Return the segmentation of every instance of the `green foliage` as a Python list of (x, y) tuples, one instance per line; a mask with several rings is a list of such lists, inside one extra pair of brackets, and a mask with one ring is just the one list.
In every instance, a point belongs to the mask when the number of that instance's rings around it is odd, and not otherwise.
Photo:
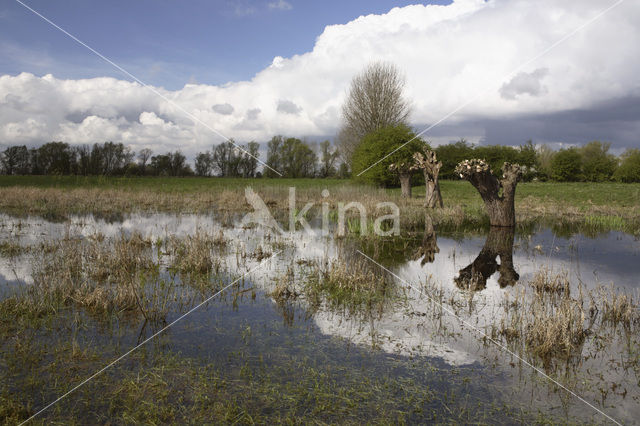
[(474, 149), (472, 145), (468, 144), (465, 139), (460, 139), (458, 142), (445, 145), (441, 145), (435, 148), (438, 160), (443, 163), (439, 176), (443, 179), (454, 179), (456, 176), (454, 171), (457, 164), (466, 159), (474, 158)]
[(627, 149), (621, 158), (622, 158), (621, 164), (615, 172), (613, 177), (616, 181), (625, 183), (640, 182), (640, 149)]
[[(415, 134), (407, 125), (402, 125), (384, 127), (365, 136), (356, 149), (353, 155), (351, 168), (354, 177), (361, 181), (372, 183), (383, 186), (390, 186), (398, 183), (397, 174), (389, 170), (390, 165), (404, 162), (412, 164), (412, 157), (414, 153), (422, 150), (425, 143), (421, 139), (415, 138)], [(360, 176), (356, 175), (365, 170), (367, 171)], [(382, 159), (379, 163), (367, 170), (371, 166)], [(389, 157), (384, 157), (393, 152)]]
[(582, 158), (578, 148), (572, 147), (567, 149), (563, 149), (557, 152), (554, 156), (551, 163), (551, 176), (554, 180), (561, 181), (578, 181), (582, 180)]
[(552, 162), (555, 155), (555, 151), (548, 145), (545, 144), (538, 147), (536, 151), (536, 159), (538, 166), (538, 172), (537, 176), (540, 180), (545, 181), (551, 179), (552, 171)]
[(617, 162), (615, 157), (608, 153), (611, 143), (602, 143), (598, 141), (593, 141), (583, 146), (580, 150), (582, 161), (582, 173), (586, 181), (599, 182), (610, 180), (614, 173), (617, 166)]
[(315, 152), (308, 146), (308, 144), (297, 138), (285, 138), (282, 136), (274, 136), (268, 144), (267, 164), (270, 168), (265, 168), (265, 177), (280, 177), (276, 172), (282, 173), (282, 177), (296, 178), (311, 177), (315, 176), (317, 159)]
[(186, 176), (194, 174), (190, 167), (186, 162), (186, 157), (179, 151), (174, 152), (170, 152), (166, 154), (152, 157), (150, 167), (153, 175), (160, 176)]

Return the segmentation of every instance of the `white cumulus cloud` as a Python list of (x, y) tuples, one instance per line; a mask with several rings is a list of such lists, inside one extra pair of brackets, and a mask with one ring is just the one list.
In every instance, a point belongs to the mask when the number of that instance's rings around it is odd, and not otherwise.
[[(92, 143), (113, 140), (161, 151), (179, 148), (191, 155), (223, 140), (206, 126), (238, 141), (265, 141), (275, 134), (302, 136), (333, 136), (339, 126), (340, 108), (352, 77), (371, 61), (384, 60), (395, 63), (407, 77), (407, 94), (413, 105), (412, 121), (417, 124), (432, 123), (473, 98), (478, 98), (448, 119), (447, 124), (478, 118), (494, 119), (525, 114), (550, 113), (582, 108), (616, 98), (640, 95), (640, 56), (636, 53), (640, 40), (640, 3), (625, 1), (535, 60), (530, 60), (598, 14), (607, 4), (599, 0), (564, 1), (484, 0), (456, 0), (450, 6), (415, 5), (392, 9), (387, 14), (363, 16), (345, 24), (327, 26), (317, 39), (311, 51), (288, 58), (276, 57), (271, 65), (259, 72), (249, 81), (232, 82), (221, 86), (188, 83), (180, 90), (155, 89), (172, 102), (167, 102), (140, 84), (111, 78), (64, 80), (47, 75), (41, 77), (26, 73), (0, 76), (0, 143), (7, 145), (16, 143), (38, 144), (53, 140), (63, 140), (73, 143)], [(181, 112), (181, 107), (206, 125), (196, 122)]]

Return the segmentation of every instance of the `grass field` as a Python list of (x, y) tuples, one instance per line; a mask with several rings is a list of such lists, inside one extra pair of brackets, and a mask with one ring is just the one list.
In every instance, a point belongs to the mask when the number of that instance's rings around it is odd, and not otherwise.
[[(89, 177), (71, 176), (0, 176), (0, 188), (16, 186), (21, 187), (72, 189), (85, 188), (122, 189), (130, 191), (146, 191), (179, 193), (219, 191), (233, 189), (242, 189), (247, 186), (255, 188), (286, 188), (294, 186), (301, 190), (308, 190), (341, 187), (366, 186), (351, 180), (339, 179), (281, 179), (205, 178), (191, 177), (185, 178), (163, 177), (111, 177), (93, 176)], [(552, 182), (521, 182), (516, 189), (518, 199), (532, 197), (543, 200), (553, 200), (579, 207), (585, 204), (604, 205), (614, 207), (640, 207), (640, 184), (568, 182), (564, 183)], [(473, 187), (466, 181), (442, 180), (441, 187), (444, 200), (453, 203), (473, 202), (479, 200), (479, 196)], [(420, 185), (413, 188), (413, 196), (418, 197), (424, 195), (424, 187)], [(399, 195), (399, 188), (386, 189), (390, 194)]]
[[(378, 202), (392, 201), (398, 204), (404, 217), (403, 227), (413, 228), (424, 220), (422, 202), (424, 186), (414, 187), (412, 200), (401, 199), (399, 188), (381, 189), (347, 180), (335, 179), (275, 179), (132, 177), (20, 176), (0, 176), (0, 210), (14, 214), (60, 215), (94, 213), (118, 213), (134, 211), (201, 212), (219, 211), (245, 213), (249, 207), (244, 198), (244, 188), (250, 186), (262, 196), (276, 214), (285, 214), (288, 208), (288, 187), (295, 187), (297, 203), (313, 202), (317, 205), (328, 201), (333, 209), (340, 202), (360, 201), (372, 212)], [(640, 233), (640, 184), (596, 183), (521, 182), (516, 192), (516, 209), (520, 225), (544, 221), (548, 223), (576, 225), (601, 231), (609, 229)], [(479, 194), (467, 181), (441, 181), (441, 187), (445, 208), (433, 212), (435, 223), (440, 225), (485, 227), (488, 223)], [(325, 200), (320, 196), (322, 189), (328, 189), (331, 196)]]

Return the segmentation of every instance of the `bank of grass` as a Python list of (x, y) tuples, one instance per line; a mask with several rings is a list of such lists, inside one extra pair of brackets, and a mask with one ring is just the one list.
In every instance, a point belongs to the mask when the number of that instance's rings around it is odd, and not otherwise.
[[(0, 176), (0, 211), (12, 214), (31, 214), (62, 220), (69, 214), (115, 214), (131, 212), (152, 212), (207, 213), (214, 212), (222, 214), (231, 222), (234, 215), (246, 213), (252, 208), (245, 201), (245, 188), (249, 186), (261, 196), (278, 219), (286, 218), (289, 206), (288, 198), (290, 186), (295, 188), (298, 208), (311, 201), (316, 207), (312, 214), (318, 214), (321, 203), (326, 202), (333, 211), (337, 211), (338, 203), (361, 202), (366, 208), (370, 219), (389, 212), (377, 212), (376, 204), (386, 201), (395, 202), (401, 209), (401, 225), (404, 230), (415, 230), (424, 225), (423, 186), (415, 187), (412, 199), (402, 199), (398, 188), (382, 189), (348, 180), (332, 179), (264, 179), (147, 177), (143, 178), (89, 177)], [(640, 230), (640, 184), (523, 182), (518, 185), (516, 193), (516, 211), (518, 224), (525, 228), (537, 223), (549, 224), (561, 232), (566, 228), (587, 233), (615, 230), (639, 234)], [(445, 208), (432, 211), (434, 224), (445, 230), (487, 229), (489, 224), (480, 196), (467, 181), (441, 181)], [(329, 189), (330, 196), (325, 199), (321, 195), (322, 189)], [(355, 216), (357, 210), (353, 209), (348, 213)]]

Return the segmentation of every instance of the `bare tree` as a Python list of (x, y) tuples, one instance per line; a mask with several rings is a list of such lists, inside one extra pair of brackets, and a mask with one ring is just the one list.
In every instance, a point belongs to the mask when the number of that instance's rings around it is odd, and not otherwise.
[(138, 160), (143, 172), (147, 169), (146, 168), (148, 162), (152, 155), (152, 150), (148, 148), (143, 148), (145, 149), (140, 150), (138, 154)]
[(389, 165), (389, 170), (393, 172), (397, 173), (401, 186), (401, 193), (402, 197), (407, 198), (411, 198), (412, 195), (411, 178), (413, 171), (412, 164), (405, 162), (401, 162), (397, 163), (393, 163)]
[(486, 210), (489, 216), (491, 226), (508, 227), (515, 227), (515, 209), (514, 205), (516, 185), (520, 180), (522, 176), (521, 167), (516, 164), (512, 164), (505, 162), (502, 168), (503, 176), (500, 180), (493, 174), (489, 165), (486, 161), (479, 159), (473, 159), (471, 160), (466, 160), (458, 164), (455, 171), (462, 179), (466, 179), (478, 190), (485, 204)]
[(412, 168), (416, 170), (422, 170), (424, 175), (425, 183), (425, 207), (430, 208), (443, 207), (443, 202), (440, 190), (439, 181), (439, 172), (442, 166), (442, 162), (437, 160), (436, 153), (426, 146), (422, 149), (424, 150), (424, 155), (419, 152), (414, 153), (413, 157), (414, 161)]
[(353, 78), (346, 101), (342, 108), (342, 115), (343, 123), (337, 139), (344, 160), (349, 162), (356, 146), (365, 135), (383, 127), (401, 124), (407, 124), (410, 111), (410, 105), (403, 95), (405, 80), (395, 65), (385, 62), (376, 62), (369, 65), (364, 71)]

